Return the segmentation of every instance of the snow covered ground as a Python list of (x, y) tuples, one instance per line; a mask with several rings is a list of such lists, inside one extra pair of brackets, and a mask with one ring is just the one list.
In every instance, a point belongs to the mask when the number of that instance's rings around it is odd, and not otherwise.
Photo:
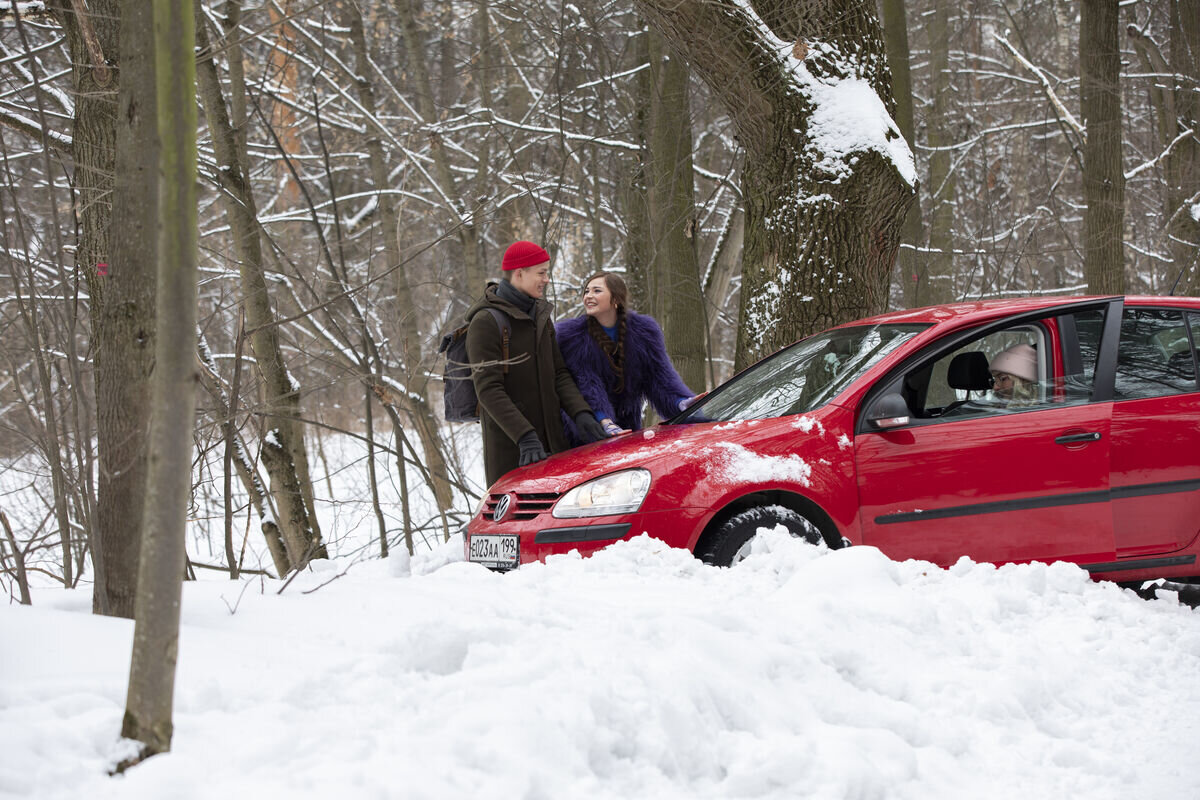
[(1068, 565), (994, 567), (963, 562), (948, 572), (920, 562), (893, 563), (872, 548), (820, 551), (774, 531), (759, 537), (758, 552), (732, 571), (713, 568), (644, 536), (584, 560), (567, 556), (501, 576), (461, 561), (459, 544), (416, 557), (407, 576), (400, 559), (327, 562), (291, 582), (207, 580), (185, 586), (173, 749), (116, 778), (105, 774), (130, 748), (119, 740), (133, 623), (90, 615), (90, 591), (42, 590), (31, 607), (0, 607), (0, 796), (36, 798), (601, 798), (1111, 798), (1200, 796), (1200, 771), (1193, 753), (1200, 720), (1200, 614), (1167, 599), (1147, 602)]

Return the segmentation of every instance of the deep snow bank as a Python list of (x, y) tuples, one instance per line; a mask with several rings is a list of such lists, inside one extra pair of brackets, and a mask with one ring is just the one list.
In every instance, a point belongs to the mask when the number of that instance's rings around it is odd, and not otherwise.
[(387, 562), (331, 563), (298, 579), (280, 596), (275, 582), (187, 584), (172, 753), (150, 760), (119, 779), (104, 772), (128, 746), (116, 742), (124, 700), (132, 624), (90, 616), (85, 593), (41, 594), (43, 606), (0, 608), (0, 796), (40, 798), (454, 798), (798, 797), (849, 798), (1192, 796), (1198, 783), (1191, 745), (1200, 715), (1200, 614), (1163, 600), (1146, 603), (1069, 565), (994, 567), (963, 562), (948, 572), (920, 562), (894, 563), (870, 547), (824, 552), (772, 532), (759, 538), (758, 552), (735, 570), (716, 570), (644, 536), (586, 559), (564, 557), (502, 576), (455, 560), (455, 548), (413, 560), (413, 577), (394, 576)]

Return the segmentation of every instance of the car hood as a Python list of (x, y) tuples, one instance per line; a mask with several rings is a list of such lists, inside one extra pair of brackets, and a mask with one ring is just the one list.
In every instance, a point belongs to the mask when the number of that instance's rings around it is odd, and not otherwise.
[[(656, 475), (695, 462), (711, 463), (716, 459), (746, 454), (776, 456), (781, 433), (785, 431), (824, 434), (819, 411), (805, 416), (717, 423), (662, 425), (575, 448), (555, 455), (543, 461), (510, 471), (493, 485), (490, 492), (562, 493), (585, 481), (623, 469), (638, 467), (648, 469)], [(797, 443), (794, 435), (786, 437), (793, 453)]]

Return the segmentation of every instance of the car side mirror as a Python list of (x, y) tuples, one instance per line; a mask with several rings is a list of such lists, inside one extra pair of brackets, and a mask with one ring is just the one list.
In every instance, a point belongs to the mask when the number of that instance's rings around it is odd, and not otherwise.
[(908, 425), (910, 421), (910, 409), (901, 394), (893, 392), (884, 395), (875, 400), (868, 409), (867, 420), (874, 429), (881, 430), (887, 430)]

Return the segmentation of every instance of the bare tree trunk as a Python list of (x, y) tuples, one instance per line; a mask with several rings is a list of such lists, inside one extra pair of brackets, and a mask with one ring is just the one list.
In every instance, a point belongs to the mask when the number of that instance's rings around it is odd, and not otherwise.
[(379, 530), (380, 557), (385, 559), (389, 556), (386, 524), (380, 503), (375, 461), (374, 427), (373, 420), (373, 406), (374, 400), (370, 391), (365, 393), (364, 411), (366, 427), (368, 479), (372, 502), (372, 508), (376, 516)]
[[(103, 307), (103, 293), (98, 284), (101, 274), (108, 271), (114, 166), (116, 98), (113, 72), (108, 62), (118, 51), (119, 5), (115, 0), (94, 0), (85, 16), (77, 17), (73, 3), (56, 0), (46, 5), (65, 32), (74, 65), (75, 112), (72, 140), (78, 233), (76, 268), (87, 277), (90, 294), (96, 295), (91, 305), (94, 328), (98, 306)], [(62, 466), (57, 448), (59, 441), (58, 421), (53, 413), (48, 413), (46, 422), (50, 445), (47, 449), (54, 485), (56, 517), (63, 542), (63, 567), (66, 586), (73, 585), (69, 519)], [(103, 566), (103, 548), (97, 548), (96, 559)], [(48, 375), (42, 374), (43, 392), (48, 388)], [(106, 435), (101, 422), (97, 435), (103, 439)]]
[[(237, 580), (239, 573), (239, 560), (233, 544), (233, 512), (232, 481), (233, 463), (237, 460), (239, 445), (235, 424), (238, 399), (240, 395), (240, 383), (243, 349), (245, 339), (244, 316), (240, 315), (234, 351), (234, 366), (229, 395), (228, 413), (224, 415), (223, 434), (224, 449), (222, 470), (225, 519), (225, 540), (226, 556), (231, 580)], [(199, 341), (200, 351), (205, 357), (201, 362), (207, 366), (211, 364), (205, 344)], [(287, 570), (280, 570), (278, 574), (282, 575)], [(274, 538), (279, 538), (277, 529)], [(201, 381), (205, 379), (201, 371)], [(273, 547), (271, 555), (275, 555)]]
[[(414, 543), (412, 533), (412, 525), (406, 465), (402, 454), (403, 450), (403, 441), (398, 441), (398, 449), (397, 462), (400, 485), (400, 493), (403, 535), (406, 548), (410, 556), (414, 553)], [(447, 529), (446, 538), (449, 534)]]
[(1124, 191), (1119, 78), (1120, 65), (1118, 0), (1083, 0), (1080, 9), (1080, 63), (1082, 96), (1081, 109), (1086, 132), (1083, 176), (1084, 196), (1087, 207), (1084, 216), (1084, 264), (1089, 292), (1093, 294), (1121, 294), (1125, 289), (1123, 238)]
[[(652, 102), (652, 82), (649, 70), (642, 69), (632, 78), (634, 110), (632, 116), (632, 136), (641, 148), (631, 170), (620, 178), (620, 201), (627, 234), (625, 244), (626, 254), (627, 284), (633, 297), (641, 299), (651, 299), (651, 264), (653, 260), (652, 229), (647, 188), (649, 167), (650, 109)], [(635, 33), (629, 51), (629, 62), (624, 65), (627, 70), (649, 64), (649, 30)]]
[(130, 618), (134, 615), (143, 506), (146, 483), (150, 380), (155, 344), (155, 305), (158, 193), (158, 141), (153, 61), (153, 23), (151, 5), (137, 0), (122, 0), (117, 112), (114, 118), (116, 151), (112, 207), (111, 252), (106, 270), (95, 270), (89, 281), (93, 339), (99, 466), (97, 521), (99, 551), (92, 560), (99, 565), (93, 591), (93, 611)]
[[(453, 493), (446, 478), (447, 467), (438, 425), (428, 401), (428, 384), (421, 380), (415, 390), (398, 399), (404, 410), (413, 421), (433, 479), (432, 489), (440, 509), (449, 510), (453, 505)], [(399, 242), (400, 221), (392, 195), (387, 192), (389, 169), (379, 132), (368, 126), (367, 149), (371, 175), (378, 198), (387, 268), (403, 263)], [(401, 333), (401, 351), (407, 371), (405, 382), (415, 381), (422, 371), (423, 351), (417, 313), (405, 269), (395, 270), (396, 303)], [(345, 10), (357, 61), (359, 99), (369, 120), (376, 117), (375, 94), (370, 80), (371, 68), (360, 9), (352, 5)], [(374, 369), (383, 370), (378, 358), (373, 359)], [(414, 393), (424, 396), (420, 401), (413, 397)]]
[(263, 382), (265, 413), (270, 428), (262, 443), (262, 458), (269, 475), (279, 517), (277, 521), (293, 568), (300, 568), (311, 558), (327, 558), (316, 519), (299, 407), (299, 391), (284, 363), (264, 275), (264, 262), (253, 194), (237, 146), (237, 138), (231, 126), (202, 18), (195, 29), (198, 47), (197, 81), (217, 160), (224, 204), (237, 251), (250, 341)]
[(474, 296), (482, 292), (487, 279), (487, 272), (480, 258), (477, 228), (471, 218), (473, 213), (463, 201), (452, 172), (449, 158), (441, 134), (435, 129), (439, 121), (425, 57), (425, 46), (421, 31), (417, 24), (414, 0), (396, 0), (395, 6), (400, 16), (402, 33), (408, 54), (408, 65), (416, 92), (417, 109), (425, 125), (429, 128), (430, 150), (434, 160), (437, 183), (449, 210), (458, 218), (458, 237), (461, 247), (463, 291), (466, 296)]
[(698, 392), (705, 388), (706, 333), (696, 249), (691, 117), (688, 83), (690, 71), (682, 59), (671, 57), (660, 33), (648, 31), (652, 84), (649, 131), (648, 192), (652, 235), (653, 259), (649, 272), (651, 285), (649, 297), (662, 324), (669, 355), (685, 383)]
[[(31, 605), (31, 598), (25, 562), (25, 553), (21, 548), (13, 532), (6, 514), (0, 510), (0, 524), (3, 528), (14, 558), (15, 577), (20, 597), (20, 604)], [(3, 564), (6, 571), (8, 564)], [(2, 554), (2, 548), (0, 548), (0, 554)]]
[[(913, 98), (906, 7), (906, 0), (881, 0), (883, 32), (896, 103), (896, 123), (915, 156), (915, 132)], [(902, 240), (903, 244), (897, 255), (897, 274), (903, 301), (908, 307), (919, 305), (918, 292), (925, 258), (916, 249), (921, 245), (923, 237), (920, 196), (918, 192), (905, 218)]]
[[(237, 407), (232, 399), (238, 380), (231, 387), (230, 394), (226, 395), (219, 382), (218, 372), (206, 348), (201, 344), (201, 362), (207, 368), (201, 372), (201, 381), (214, 403), (215, 413), (221, 421), (223, 434), (232, 444), (232, 463), (246, 492), (251, 509), (258, 519), (278, 576), (286, 575), (292, 568), (283, 539), (276, 521), (277, 516), (268, 508), (269, 498), (259, 479), (255, 466), (250, 463), (236, 426)], [(241, 349), (240, 343), (236, 354), (240, 361)], [(235, 377), (239, 370), (235, 366)]]
[(173, 728), (172, 713), (185, 551), (186, 514), (191, 487), (191, 454), (197, 384), (196, 349), (198, 226), (196, 179), (197, 171), (194, 36), (195, 20), (189, 0), (154, 0), (158, 117), (161, 152), (159, 251), (157, 291), (157, 336), (153, 379), (150, 452), (132, 661), (122, 736), (143, 742), (142, 757), (169, 750)]
[(1188, 129), (1193, 133), (1171, 149), (1166, 160), (1166, 176), (1167, 234), (1170, 239), (1170, 250), (1182, 292), (1194, 296), (1200, 295), (1200, 221), (1193, 209), (1200, 206), (1200, 0), (1170, 0), (1170, 70), (1173, 75), (1173, 85), (1168, 92), (1173, 96), (1175, 113), (1171, 130), (1173, 138), (1162, 146), (1168, 147)]
[[(745, 234), (745, 218), (741, 209), (733, 209), (711, 257), (704, 289), (710, 350), (714, 352), (720, 348), (730, 353), (732, 348), (721, 347), (722, 334), (727, 335), (738, 326), (737, 309), (733, 304), (735, 291), (734, 280), (739, 274)], [(730, 375), (730, 365), (722, 363), (719, 369), (710, 355), (708, 386), (715, 387)], [(691, 387), (699, 392), (700, 387)]]
[(920, 306), (951, 302), (957, 299), (954, 283), (954, 244), (953, 230), (956, 212), (956, 177), (952, 171), (950, 146), (954, 144), (952, 130), (952, 91), (949, 56), (950, 48), (949, 25), (950, 0), (935, 0), (930, 35), (931, 43), (930, 52), (933, 104), (927, 127), (927, 138), (930, 149), (928, 191), (930, 197), (929, 252), (924, 260), (924, 268), (918, 271), (914, 304)]
[(1163, 210), (1171, 257), (1170, 288), (1178, 294), (1200, 295), (1200, 223), (1192, 209), (1200, 204), (1200, 0), (1170, 0), (1169, 16), (1169, 52), (1165, 59), (1157, 44), (1130, 24), (1129, 31), (1147, 72), (1171, 75), (1169, 82), (1158, 82), (1151, 88), (1151, 100), (1157, 113), (1159, 147), (1166, 154), (1163, 158)]
[[(293, 55), (294, 34), (290, 20), (294, 11), (292, 0), (265, 3), (269, 14), (271, 27), (275, 35), (269, 58), (269, 79), (274, 86), (277, 94), (271, 107), (271, 128), (277, 132), (281, 149), (292, 158), (300, 152), (301, 145), (295, 108), (299, 100), (297, 89), (298, 81), (298, 70), (296, 60)], [(276, 201), (276, 210), (286, 211), (294, 207), (300, 201), (300, 189), (293, 177), (282, 162), (275, 162), (276, 181), (280, 188)], [(231, 39), (240, 36), (236, 31), (231, 31)]]

